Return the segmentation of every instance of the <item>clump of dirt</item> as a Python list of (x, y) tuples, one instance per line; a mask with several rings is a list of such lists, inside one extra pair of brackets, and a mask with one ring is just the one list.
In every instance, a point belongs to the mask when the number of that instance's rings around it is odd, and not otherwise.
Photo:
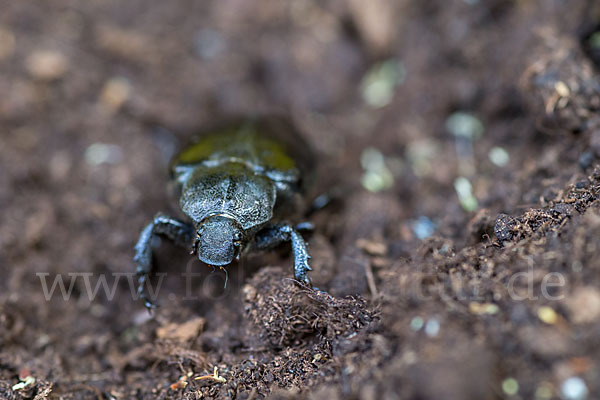
[(525, 72), (522, 78), (526, 87), (530, 92), (534, 106), (544, 118), (539, 119), (538, 127), (551, 132), (579, 133), (600, 128), (600, 118), (597, 114), (600, 109), (600, 83), (591, 61), (584, 53), (576, 38), (569, 36), (563, 36), (549, 27), (545, 27), (539, 33), (541, 43), (531, 59), (535, 59)]
[(509, 240), (519, 241), (523, 238), (531, 236), (535, 234), (542, 235), (551, 230), (555, 231), (559, 229), (564, 225), (574, 212), (583, 213), (591, 203), (597, 200), (600, 193), (600, 170), (596, 170), (587, 180), (581, 180), (574, 185), (560, 198), (549, 200), (553, 205), (540, 209), (531, 209), (527, 211), (522, 215), (515, 217), (511, 217), (505, 214), (500, 214), (496, 219), (494, 227), (494, 232), (496, 237), (500, 243)]
[(289, 346), (300, 347), (325, 341), (329, 345), (335, 345), (337, 341), (348, 336), (354, 336), (361, 330), (376, 323), (375, 312), (368, 310), (366, 301), (359, 296), (345, 299), (338, 299), (325, 292), (319, 291), (299, 284), (291, 278), (280, 268), (267, 267), (256, 274), (243, 289), (245, 314), (251, 324), (247, 327), (248, 336), (257, 335), (257, 346), (266, 346), (270, 349), (279, 350)]

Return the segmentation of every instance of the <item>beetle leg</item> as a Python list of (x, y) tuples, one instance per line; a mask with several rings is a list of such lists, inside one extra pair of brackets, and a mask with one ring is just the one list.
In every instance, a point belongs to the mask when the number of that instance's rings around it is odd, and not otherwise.
[(194, 227), (186, 223), (162, 214), (157, 214), (152, 221), (142, 231), (134, 248), (135, 252), (134, 261), (137, 267), (136, 272), (138, 279), (137, 292), (140, 299), (144, 300), (146, 307), (150, 309), (155, 307), (151, 300), (147, 296), (145, 292), (145, 285), (152, 268), (152, 250), (151, 246), (152, 238), (156, 235), (163, 235), (173, 241), (178, 245), (187, 246), (192, 243), (194, 236)]
[(265, 250), (276, 246), (284, 242), (291, 242), (294, 259), (294, 275), (296, 279), (310, 286), (311, 284), (307, 273), (312, 270), (308, 263), (310, 256), (307, 250), (306, 244), (300, 233), (289, 224), (276, 224), (268, 227), (259, 232), (255, 237), (254, 243), (253, 247), (258, 250)]

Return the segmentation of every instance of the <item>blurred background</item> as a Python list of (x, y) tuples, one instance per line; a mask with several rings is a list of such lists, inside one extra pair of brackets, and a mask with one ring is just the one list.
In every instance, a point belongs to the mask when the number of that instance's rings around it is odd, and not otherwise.
[[(595, 257), (599, 243), (598, 174), (593, 172), (600, 156), (600, 6), (592, 0), (341, 0), (99, 1), (0, 1), (0, 397), (47, 399), (254, 398), (271, 394), (274, 398), (449, 399), (594, 399), (600, 389), (597, 341), (600, 325), (599, 264)], [(196, 262), (192, 267), (204, 274), (198, 286), (208, 290), (202, 300), (185, 301), (182, 279), (166, 279), (154, 316), (132, 299), (126, 281), (115, 283), (113, 297), (88, 298), (84, 280), (74, 281), (69, 302), (58, 296), (45, 300), (39, 273), (68, 278), (72, 273), (125, 274), (133, 271), (132, 249), (140, 230), (158, 210), (178, 215), (167, 190), (169, 160), (196, 132), (232, 115), (286, 114), (304, 134), (318, 158), (316, 193), (339, 186), (339, 198), (311, 218), (317, 227), (310, 239), (315, 284), (334, 296), (335, 303), (299, 310), (284, 296), (278, 282), (292, 274), (287, 252), (253, 256), (245, 264), (231, 267), (232, 289), (226, 292), (206, 267)], [(559, 271), (566, 282), (551, 294), (564, 296), (559, 302), (544, 296), (517, 301), (505, 292), (512, 275), (534, 268), (535, 295), (545, 275)], [(190, 266), (186, 252), (166, 244), (156, 251), (159, 271), (179, 274)], [(211, 378), (194, 382), (192, 375), (212, 375), (216, 366), (227, 383)], [(281, 301), (281, 306), (259, 302), (260, 294)], [(355, 325), (342, 315), (363, 315)], [(280, 318), (286, 325), (262, 324)], [(262, 333), (284, 339), (267, 341)], [(344, 300), (349, 294), (366, 302)], [(424, 288), (419, 296), (409, 289)]]

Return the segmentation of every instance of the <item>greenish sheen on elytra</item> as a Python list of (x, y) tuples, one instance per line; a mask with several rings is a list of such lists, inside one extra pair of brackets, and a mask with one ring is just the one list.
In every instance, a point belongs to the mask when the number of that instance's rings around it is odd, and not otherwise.
[(301, 193), (303, 175), (310, 163), (310, 154), (301, 154), (302, 158), (291, 156), (292, 151), (303, 153), (310, 151), (290, 124), (281, 119), (263, 119), (256, 121), (241, 121), (200, 135), (199, 139), (176, 156), (171, 163), (172, 176), (180, 190), (179, 206), (189, 221), (182, 221), (159, 213), (142, 231), (135, 247), (135, 260), (139, 277), (138, 292), (149, 308), (153, 305), (144, 292), (145, 283), (152, 268), (152, 255), (151, 242), (154, 235), (164, 235), (178, 244), (190, 247), (200, 260), (209, 265), (224, 266), (229, 264), (246, 250), (262, 250), (271, 248), (283, 242), (291, 242), (294, 259), (294, 277), (306, 284), (310, 284), (307, 273), (310, 269), (306, 245), (298, 230), (311, 226), (306, 223), (294, 226), (284, 221), (274, 222), (275, 215), (280, 218), (285, 216), (283, 211), (293, 209), (295, 201)]

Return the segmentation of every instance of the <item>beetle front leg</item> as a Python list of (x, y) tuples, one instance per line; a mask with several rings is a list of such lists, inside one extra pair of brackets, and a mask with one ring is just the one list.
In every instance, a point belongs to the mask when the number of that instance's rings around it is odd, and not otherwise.
[(308, 253), (305, 241), (297, 230), (289, 224), (276, 224), (267, 227), (260, 231), (255, 237), (253, 244), (253, 248), (259, 250), (265, 250), (276, 246), (284, 242), (291, 242), (294, 259), (294, 275), (296, 279), (310, 286), (311, 283), (307, 273), (312, 270), (308, 263), (310, 256)]
[(155, 307), (151, 300), (147, 296), (144, 290), (145, 284), (152, 269), (152, 251), (151, 244), (152, 240), (155, 235), (163, 235), (179, 245), (188, 246), (192, 243), (194, 236), (194, 227), (186, 223), (162, 214), (157, 214), (152, 221), (143, 229), (135, 246), (135, 252), (134, 261), (137, 267), (136, 271), (138, 278), (137, 292), (140, 298), (144, 300), (146, 307), (150, 309)]

